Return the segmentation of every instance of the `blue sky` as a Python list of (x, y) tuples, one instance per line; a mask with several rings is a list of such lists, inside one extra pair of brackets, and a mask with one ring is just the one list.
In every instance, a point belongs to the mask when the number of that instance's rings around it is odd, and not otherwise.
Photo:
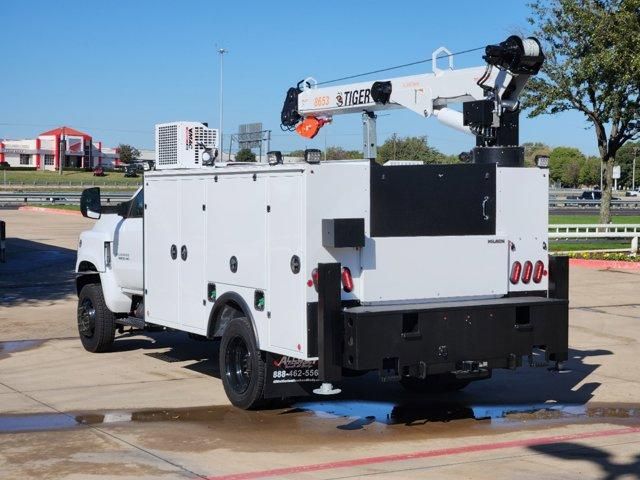
[[(70, 0), (46, 1), (4, 1), (0, 13), (0, 138), (29, 138), (46, 129), (64, 124), (86, 131), (107, 144), (130, 143), (140, 147), (153, 147), (153, 124), (176, 120), (208, 121), (214, 127), (218, 125), (218, 58), (216, 44), (230, 50), (225, 57), (225, 134), (236, 130), (240, 123), (261, 122), (273, 131), (272, 148), (286, 151), (299, 148), (327, 145), (360, 148), (361, 126), (358, 114), (339, 117), (312, 141), (305, 141), (293, 133), (279, 131), (280, 112), (287, 87), (310, 75), (320, 81), (430, 57), (432, 50), (444, 45), (454, 52), (503, 40), (510, 34), (528, 31), (526, 1), (493, 0), (486, 8), (474, 1), (327, 1), (321, 2), (259, 1), (152, 0), (91, 2)], [(568, 113), (521, 120), (521, 141), (542, 141), (551, 145), (574, 145), (589, 154), (596, 154), (594, 134), (580, 114)], [(472, 147), (473, 139), (442, 126), (434, 119), (423, 119), (407, 111), (394, 111), (378, 118), (379, 143), (393, 132), (403, 135), (428, 135), (429, 143), (447, 153), (458, 153)], [(455, 58), (456, 67), (483, 65), (480, 52)], [(390, 73), (395, 76), (431, 71), (427, 64)]]

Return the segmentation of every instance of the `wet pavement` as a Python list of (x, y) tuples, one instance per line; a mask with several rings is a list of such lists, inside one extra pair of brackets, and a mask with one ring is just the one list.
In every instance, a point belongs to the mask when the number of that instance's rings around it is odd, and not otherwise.
[(42, 413), (0, 416), (0, 433), (13, 433), (35, 431), (50, 431), (72, 428), (82, 428), (88, 425), (142, 423), (193, 423), (223, 432), (226, 438), (245, 434), (243, 427), (248, 426), (254, 435), (271, 435), (280, 430), (285, 430), (289, 441), (294, 437), (306, 437), (310, 431), (317, 433), (323, 431), (337, 435), (333, 430), (369, 430), (381, 428), (400, 432), (404, 429), (398, 426), (411, 427), (423, 434), (432, 435), (437, 432), (440, 424), (448, 424), (447, 433), (460, 426), (484, 428), (487, 433), (496, 428), (499, 433), (509, 427), (519, 429), (538, 429), (561, 421), (576, 424), (582, 424), (606, 421), (613, 424), (628, 425), (640, 425), (640, 405), (603, 404), (575, 405), (562, 404), (520, 405), (469, 405), (424, 399), (413, 404), (402, 404), (350, 401), (303, 401), (281, 409), (245, 412), (231, 406), (221, 405), (205, 407), (129, 411), (123, 410), (74, 413)]
[[(640, 273), (571, 269), (570, 358), (562, 372), (544, 367), (494, 372), (493, 378), (473, 383), (460, 393), (418, 396), (404, 391), (399, 384), (380, 384), (374, 374), (342, 382), (343, 393), (336, 397), (308, 397), (264, 411), (248, 412), (231, 407), (222, 391), (216, 359), (217, 342), (196, 342), (181, 334), (120, 335), (112, 353), (93, 355), (84, 352), (75, 335), (75, 299), (67, 284), (60, 289), (14, 288), (20, 295), (0, 304), (0, 478), (121, 478), (222, 478), (226, 479), (271, 478), (512, 478), (623, 479), (640, 478), (640, 370), (635, 367), (640, 336)], [(47, 223), (47, 214), (22, 213), (13, 223), (12, 234), (45, 244), (40, 251), (49, 251), (47, 245), (72, 249), (73, 238), (84, 225), (73, 217), (55, 217), (55, 227), (61, 227), (59, 238)], [(43, 256), (35, 278), (56, 271), (60, 256)], [(29, 271), (23, 269), (21, 282), (29, 279)]]

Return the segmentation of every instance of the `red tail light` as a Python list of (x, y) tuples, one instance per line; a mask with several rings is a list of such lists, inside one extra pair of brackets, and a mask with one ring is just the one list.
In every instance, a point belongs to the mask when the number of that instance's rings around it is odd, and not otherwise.
[(544, 264), (541, 260), (537, 261), (534, 267), (533, 276), (533, 282), (536, 283), (540, 283), (545, 272), (544, 271)]
[(316, 268), (314, 268), (311, 273), (312, 281), (313, 281), (313, 285), (316, 291), (318, 291), (318, 282), (319, 276), (318, 269)]
[(520, 279), (521, 274), (522, 270), (522, 265), (519, 261), (515, 261), (512, 265), (510, 280), (512, 284), (517, 284)]
[(347, 267), (343, 267), (342, 269), (341, 278), (343, 289), (344, 291), (348, 293), (352, 291), (353, 289), (353, 281), (351, 273), (349, 268)]
[(533, 271), (533, 265), (531, 261), (525, 261), (522, 276), (522, 281), (524, 284), (528, 284), (531, 280), (532, 275)]

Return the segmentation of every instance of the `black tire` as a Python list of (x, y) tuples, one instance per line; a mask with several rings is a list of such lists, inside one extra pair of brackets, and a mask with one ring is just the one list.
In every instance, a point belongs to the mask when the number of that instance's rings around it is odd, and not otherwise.
[(79, 295), (78, 301), (77, 318), (79, 335), (83, 346), (87, 351), (95, 353), (108, 351), (114, 342), (115, 331), (116, 327), (115, 320), (115, 315), (107, 308), (101, 286), (100, 284), (88, 284), (83, 287)]
[(222, 337), (219, 354), (220, 372), (226, 395), (234, 406), (244, 409), (255, 409), (265, 405), (264, 392), (266, 373), (266, 365), (262, 353), (258, 350), (251, 323), (246, 317), (239, 317), (231, 320), (224, 331)]
[(453, 375), (445, 374), (438, 375), (433, 375), (423, 379), (412, 377), (403, 377), (400, 382), (406, 390), (416, 393), (439, 393), (452, 392), (464, 389), (470, 382), (470, 380), (462, 380), (456, 379)]

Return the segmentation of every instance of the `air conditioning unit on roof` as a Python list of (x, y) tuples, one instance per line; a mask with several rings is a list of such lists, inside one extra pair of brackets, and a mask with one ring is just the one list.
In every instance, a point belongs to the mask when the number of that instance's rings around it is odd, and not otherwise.
[(198, 168), (203, 166), (203, 154), (207, 151), (217, 151), (219, 133), (218, 129), (211, 129), (202, 123), (181, 121), (161, 124), (157, 124), (155, 128), (156, 162), (156, 170)]

